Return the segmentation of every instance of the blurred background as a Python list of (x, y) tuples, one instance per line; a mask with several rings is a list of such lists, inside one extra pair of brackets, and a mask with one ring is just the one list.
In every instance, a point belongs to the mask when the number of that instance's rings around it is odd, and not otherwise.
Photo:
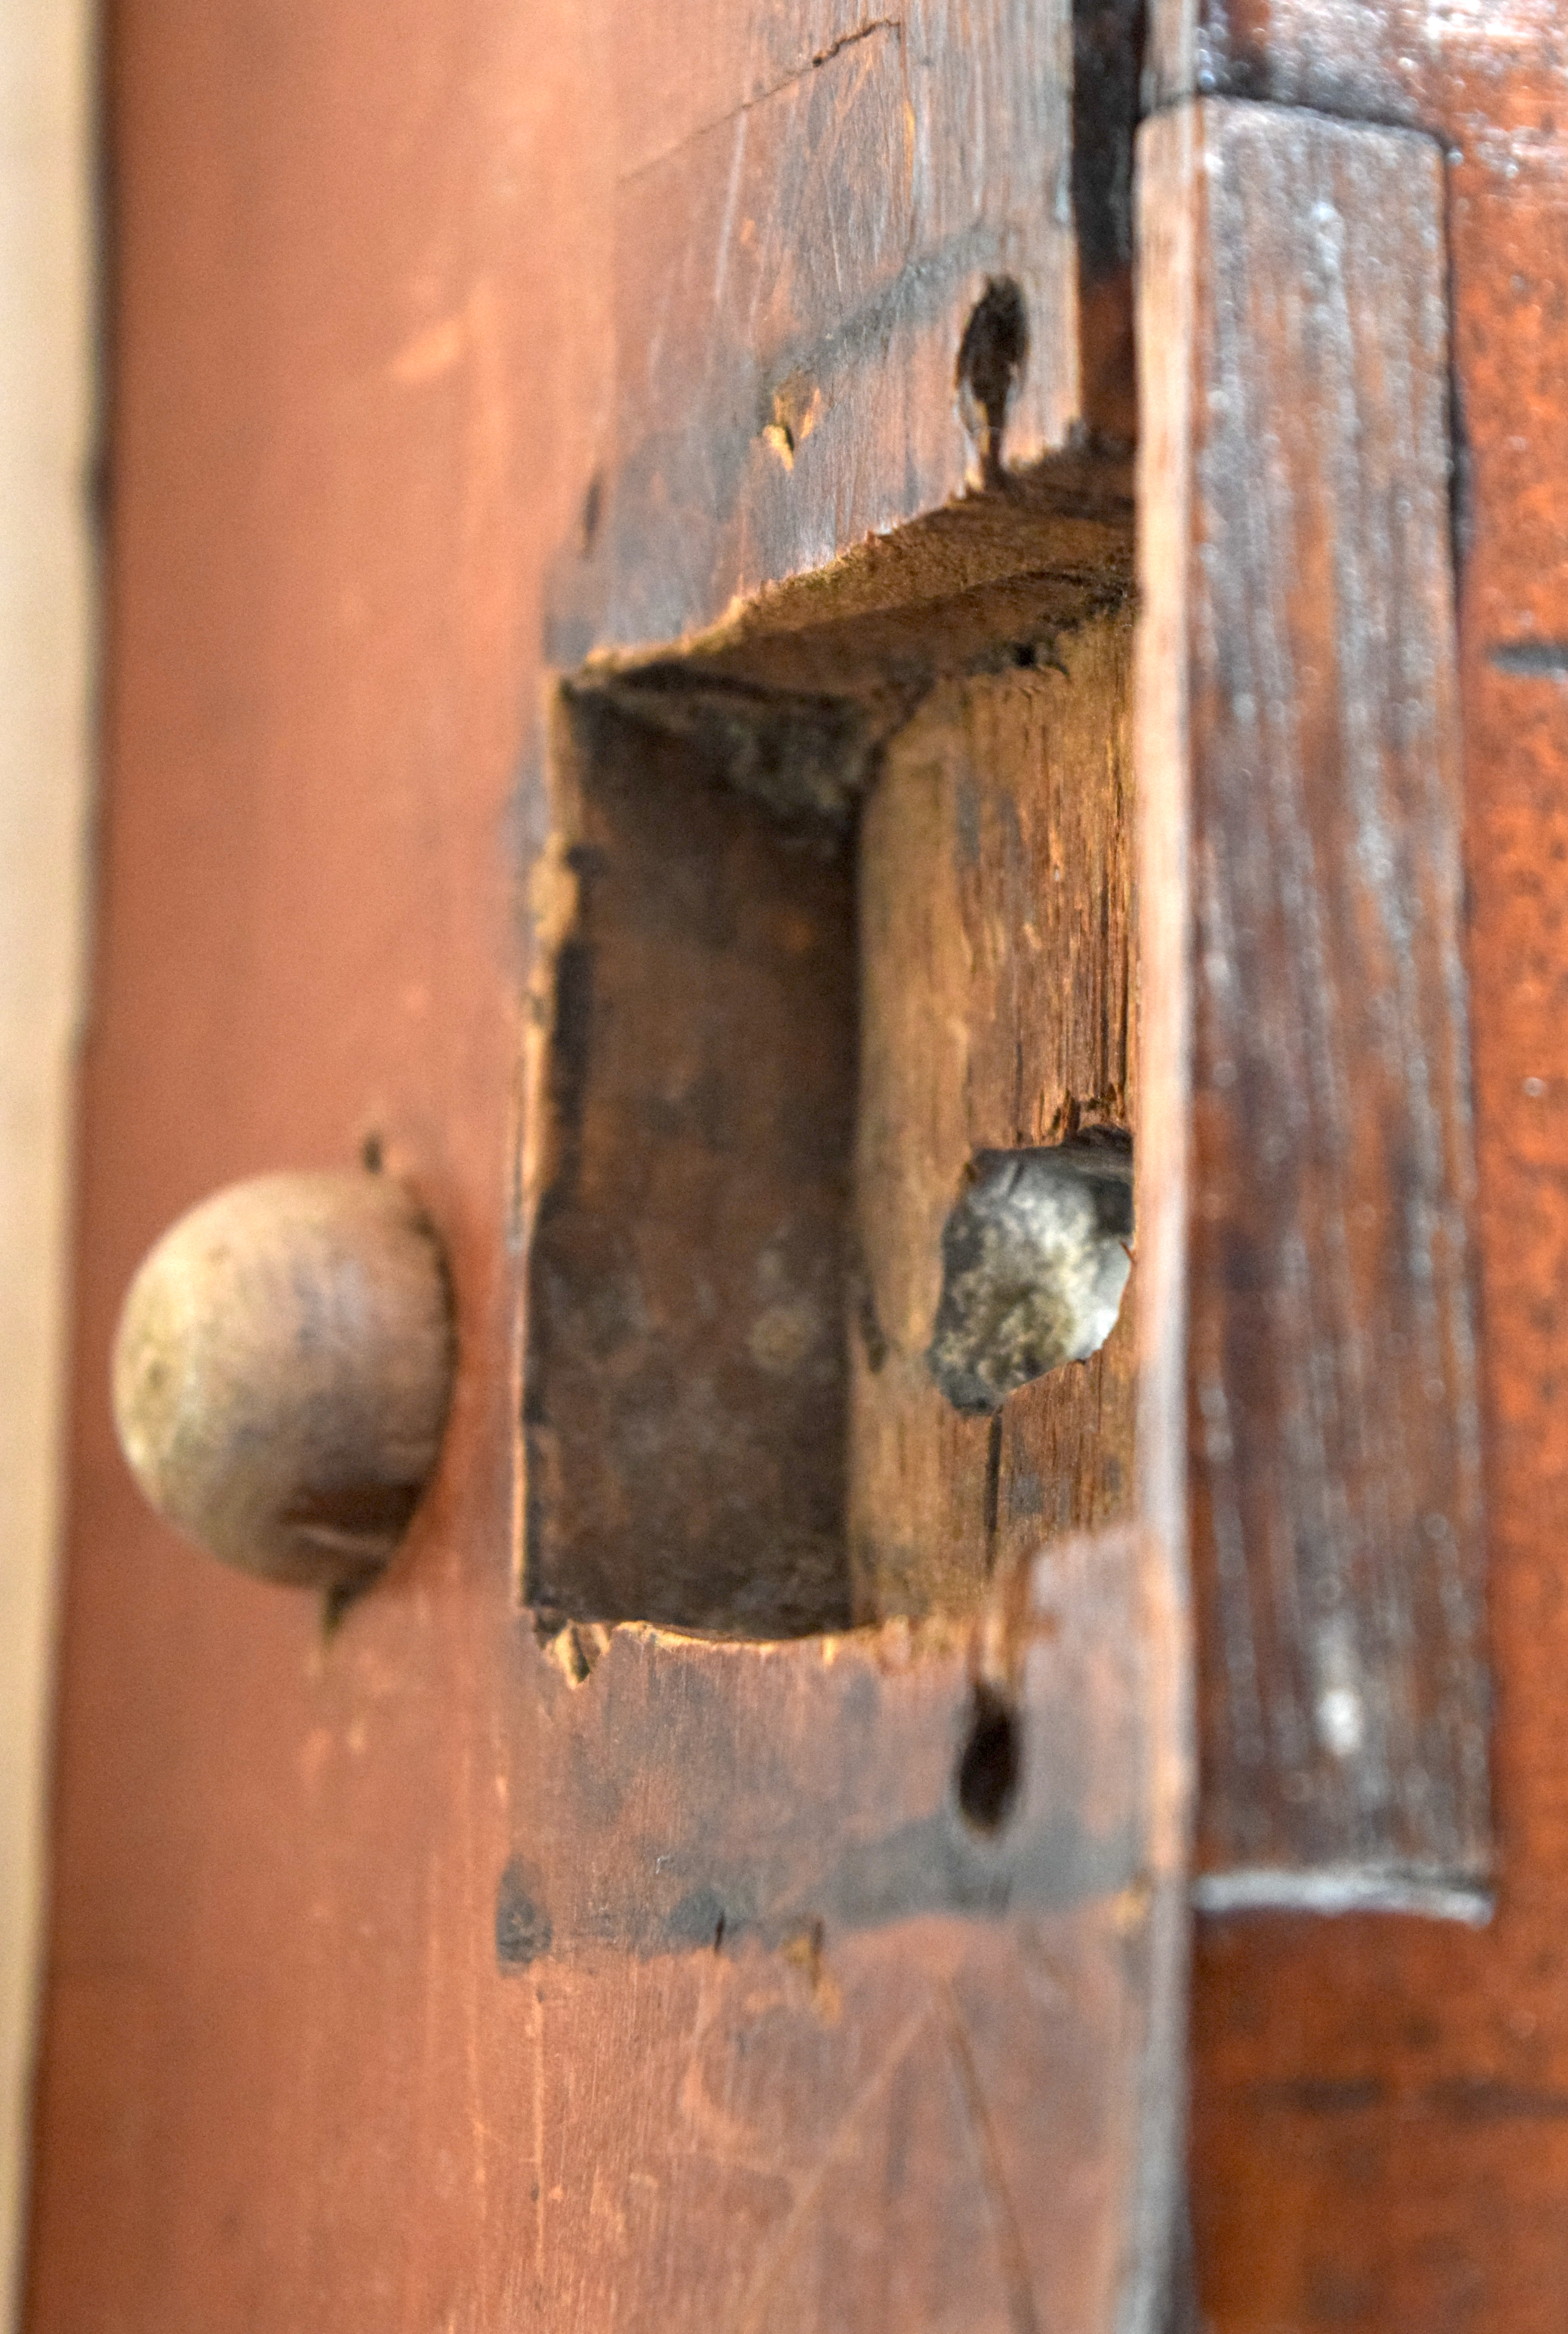
[(91, 489), (95, 391), (94, 84), (91, 24), (84, 0), (6, 0), (0, 11), (0, 2325), (13, 2324), (24, 2203), (25, 2136), (35, 2038), (44, 1853), (43, 1809), (60, 1502), (57, 1452), (63, 1380), (73, 1071), (84, 994), (84, 909), (89, 882), (94, 612)]

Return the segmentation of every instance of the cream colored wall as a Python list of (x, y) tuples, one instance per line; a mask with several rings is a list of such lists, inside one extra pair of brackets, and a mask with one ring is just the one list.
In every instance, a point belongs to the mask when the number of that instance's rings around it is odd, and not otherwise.
[(0, 2325), (8, 2324), (21, 2250), (43, 1879), (43, 1818), (65, 1318), (72, 1074), (82, 982), (92, 582), (84, 483), (91, 404), (91, 77), (87, 0), (0, 0)]

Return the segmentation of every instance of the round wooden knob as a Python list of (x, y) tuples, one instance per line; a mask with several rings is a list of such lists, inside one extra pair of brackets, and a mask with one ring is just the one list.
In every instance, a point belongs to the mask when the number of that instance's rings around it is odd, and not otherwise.
[(455, 1349), (449, 1286), (439, 1242), (415, 1198), (394, 1180), (365, 1172), (268, 1175), (226, 1188), (181, 1218), (144, 1259), (125, 1300), (113, 1354), (113, 1406), (120, 1443), (143, 1492), (160, 1516), (221, 1560), (271, 1580), (341, 1588), (370, 1577), (395, 1550), (435, 1464), (449, 1401)]

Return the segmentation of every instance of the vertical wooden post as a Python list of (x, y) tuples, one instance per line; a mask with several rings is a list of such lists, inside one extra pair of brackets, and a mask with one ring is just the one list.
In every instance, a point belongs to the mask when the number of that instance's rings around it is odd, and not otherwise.
[(1450, 533), (1448, 351), (1440, 159), (1428, 139), (1251, 104), (1185, 102), (1146, 127), (1141, 149), (1148, 436), (1141, 471), (1149, 697), (1140, 785), (1188, 823), (1185, 947), (1193, 1009), (1188, 1374), (1194, 1569), (1202, 1654), (1200, 1902), (1218, 1905), (1382, 1904), (1483, 1911), (1488, 1850), (1479, 1440), (1472, 1271), (1473, 1169), (1459, 846), (1461, 816)]

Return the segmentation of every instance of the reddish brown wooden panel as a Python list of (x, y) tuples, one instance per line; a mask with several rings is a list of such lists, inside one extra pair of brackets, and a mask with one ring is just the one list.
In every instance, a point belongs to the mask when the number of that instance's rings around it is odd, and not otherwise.
[(1449, 535), (1447, 351), (1438, 157), (1427, 140), (1272, 108), (1211, 102), (1179, 111), (1145, 133), (1144, 211), (1187, 220), (1188, 251), (1146, 280), (1162, 373), (1188, 363), (1189, 477), (1150, 483), (1185, 504), (1185, 552), (1151, 588), (1182, 593), (1191, 794), (1194, 1140), (1189, 1359), (1193, 1552), (1202, 1655), (1201, 1902), (1390, 1902), (1473, 1886), (1486, 1867), (1487, 1836), (1479, 1452), (1470, 1241), (1473, 1178), (1460, 900), (1458, 758)]
[[(1100, 1895), (981, 1916), (938, 1893), (871, 1925), (806, 1887), (795, 1927), (645, 1955), (572, 1929), (572, 1874), (618, 1867), (624, 1901), (659, 1903), (635, 1773), (610, 1825), (592, 1728), (566, 1721), (651, 1643), (620, 1639), (574, 1696), (515, 1604), (516, 1275), (525, 1185), (514, 1101), (524, 969), (515, 844), (539, 841), (543, 609), (574, 619), (616, 374), (615, 188), (626, 122), (661, 153), (659, 82), (607, 103), (623, 22), (597, 7), (384, 9), (127, 2), (114, 15), (116, 388), (108, 784), (97, 1014), (87, 1063), (72, 1549), (62, 1682), (51, 1968), (28, 2324), (49, 2334), (213, 2334), (213, 2329), (463, 2334), (529, 2322), (650, 2329), (713, 2314), (716, 2273), (745, 2321), (1029, 2324), (1146, 2324), (1158, 2284), (1169, 2196), (1180, 1954), (1181, 1655), (1171, 1537), (1150, 1538), (1085, 1640), (1043, 1611), (1019, 1688), (1047, 1743), (1063, 1663), (1084, 1674), (1063, 1711), (1114, 1712), (1082, 1821), (1135, 1847)], [(111, 1451), (103, 1383), (112, 1314), (139, 1251), (193, 1198), (253, 1169), (349, 1163), (371, 1132), (430, 1205), (453, 1256), (461, 1354), (442, 1473), (395, 1570), (325, 1644), (314, 1605), (217, 1575), (145, 1518)], [(952, 1760), (973, 1708), (966, 1651), (898, 1639), (841, 1653), (794, 1648), (831, 1721), (832, 1683), (894, 1712), (885, 1799), (953, 1843)], [(1084, 573), (1025, 579), (1012, 550), (957, 573), (955, 633), (996, 640), (962, 595), (981, 582), (1020, 603), (1084, 605)], [(722, 1705), (728, 1650), (688, 1646), (649, 1656), (659, 1693)], [(522, 1968), (517, 1856), (542, 1861), (563, 1946)], [(957, 301), (931, 346), (944, 445), (964, 447), (951, 407)], [(790, 14), (779, 53), (787, 75), (847, 29)], [(658, 1731), (643, 1739), (681, 1852), (695, 1853)], [(702, 57), (711, 13), (659, 18), (669, 58)], [(718, 1733), (747, 1792), (769, 1778), (734, 1711)], [(1087, 495), (1068, 516), (1076, 541), (1106, 549), (1103, 518)], [(1012, 92), (1021, 105), (1056, 101), (1031, 52)], [(1027, 222), (1061, 231), (1027, 157)], [(1053, 1785), (1025, 1738), (1024, 1808)], [(947, 531), (983, 546), (996, 511), (983, 506)], [(842, 1780), (833, 1742), (784, 1739)], [(957, 191), (986, 201), (972, 147)], [(871, 1819), (822, 1790), (823, 1821)]]
[(1155, 0), (1150, 11), (1150, 72), (1159, 99), (1195, 94), (1227, 94), (1277, 101), (1344, 118), (1428, 128), (1453, 140), (1455, 159), (1501, 168), (1553, 138), (1551, 85), (1561, 71), (1558, 17), (1551, 0), (1380, 0), (1371, 7), (1357, 0)]
[[(1019, 1605), (966, 1629), (908, 1626), (793, 1645), (710, 1647), (640, 1629), (568, 1631), (542, 1695), (538, 1761), (497, 1903), (497, 1949), (541, 2033), (536, 2290), (551, 2321), (655, 2329), (704, 2314), (734, 2329), (928, 2328), (1144, 2327), (1163, 2281), (1165, 2136), (1174, 2094), (1163, 2012), (1180, 1942), (1180, 1889), (1151, 1833), (1160, 1702), (1148, 1664), (1146, 1558), (1131, 1533), (1063, 1540), (1014, 1584)], [(1016, 1796), (987, 1797), (986, 1759), (1017, 1759)]]
[(1463, 429), (1457, 495), (1460, 665), (1487, 1491), (1496, 1914), (1485, 1932), (1398, 1919), (1202, 1921), (1196, 1963), (1194, 2202), (1205, 2311), (1222, 2334), (1335, 2326), (1377, 2334), (1405, 2324), (1528, 2334), (1558, 2327), (1568, 2281), (1568, 2021), (1563, 2019), (1565, 1617), (1558, 1584), (1567, 1477), (1561, 1395), (1568, 1255), (1561, 1029), (1568, 983), (1563, 868), (1568, 854), (1561, 699), (1568, 630), (1562, 383), (1568, 379), (1568, 218), (1557, 12), (1542, 7), (1342, 10), (1318, 6), (1227, 11), (1235, 43), (1246, 34), (1260, 92), (1313, 94), (1299, 75), (1315, 59), (1317, 98), (1386, 114), (1404, 76), (1446, 148), (1456, 410)]
[[(528, 2023), (490, 1973), (494, 1884), (508, 1839), (497, 1793), (513, 1755), (507, 1673), (510, 1262), (498, 1232), (517, 1021), (511, 882), (501, 841), (526, 728), (526, 650), (539, 621), (534, 545), (569, 530), (592, 458), (539, 342), (575, 378), (605, 362), (596, 321), (540, 239), (568, 201), (595, 216), (592, 141), (570, 193), (541, 169), (511, 178), (496, 158), (535, 137), (538, 109), (572, 122), (590, 31), (577, 13), (142, 6), (113, 11), (111, 72), (115, 199), (108, 704), (93, 1015), (83, 1083), (71, 1537), (62, 1631), (48, 2001), (39, 2095), (28, 2325), (53, 2329), (413, 2329), (498, 2320), (482, 2262), (486, 2220), (523, 2214), (513, 2099), (527, 2097)], [(372, 1130), (438, 1215), (452, 1259), (463, 1349), (445, 1472), (398, 1573), (324, 1650), (318, 1602), (226, 1576), (152, 1523), (114, 1452), (106, 1390), (113, 1316), (139, 1253), (180, 1210), (232, 1177), (276, 1166), (351, 1166)]]

